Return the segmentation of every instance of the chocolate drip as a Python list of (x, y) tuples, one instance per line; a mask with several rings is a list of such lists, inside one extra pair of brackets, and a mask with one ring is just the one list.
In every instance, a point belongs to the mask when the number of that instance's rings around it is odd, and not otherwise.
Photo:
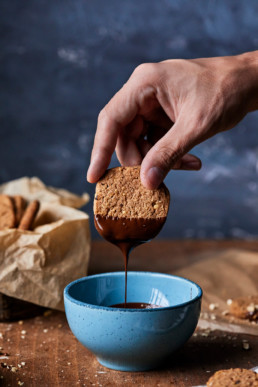
[[(124, 306), (126, 309), (127, 293), (127, 270), (130, 251), (137, 246), (154, 238), (160, 231), (165, 222), (166, 218), (142, 219), (144, 218), (117, 218), (105, 217), (95, 214), (94, 219), (95, 226), (100, 235), (113, 244), (120, 248), (124, 257), (125, 273), (125, 301)], [(145, 303), (138, 303), (143, 305)]]

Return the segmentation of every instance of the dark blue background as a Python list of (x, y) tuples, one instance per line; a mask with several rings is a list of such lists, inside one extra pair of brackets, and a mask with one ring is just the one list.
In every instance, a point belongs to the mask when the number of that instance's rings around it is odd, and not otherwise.
[[(93, 140), (98, 112), (127, 79), (135, 67), (142, 62), (157, 61), (169, 58), (187, 58), (232, 55), (258, 48), (258, 0), (227, 1), (141, 0), (122, 1), (118, 0), (56, 0), (50, 1), (36, 0), (2, 0), (0, 12), (1, 81), (0, 170), (0, 183), (26, 175), (40, 177), (45, 183), (81, 193), (86, 190), (93, 196), (94, 187), (86, 183), (85, 176)], [(164, 237), (225, 238), (229, 237), (252, 238), (258, 235), (258, 144), (257, 111), (246, 117), (234, 130), (217, 136), (196, 148), (195, 152), (203, 161), (202, 172), (171, 172), (166, 181), (172, 193), (172, 206), (169, 219), (160, 236)], [(92, 215), (92, 203), (85, 208)], [(115, 157), (111, 165), (118, 165)], [(94, 238), (96, 233), (92, 227)]]

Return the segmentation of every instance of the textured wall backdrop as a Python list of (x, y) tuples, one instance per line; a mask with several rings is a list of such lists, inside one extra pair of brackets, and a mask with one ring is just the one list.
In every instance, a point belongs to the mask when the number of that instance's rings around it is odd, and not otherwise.
[[(93, 140), (98, 112), (127, 79), (135, 67), (142, 62), (157, 61), (169, 58), (187, 58), (232, 55), (258, 48), (258, 0), (221, 1), (195, 0), (133, 0), (129, 1), (113, 0), (36, 0), (2, 0), (0, 7), (1, 86), (0, 165), (0, 182), (24, 176), (38, 176), (47, 184), (66, 188), (79, 193), (87, 191), (93, 196), (94, 187), (86, 183), (85, 176)], [(203, 169), (199, 172), (171, 172), (165, 181), (172, 192), (172, 206), (169, 219), (160, 236), (175, 238), (181, 237), (214, 238), (232, 237), (249, 238), (258, 237), (258, 111), (246, 117), (236, 129), (219, 135), (196, 148), (195, 152), (203, 161)], [(92, 203), (85, 209), (92, 215)], [(118, 165), (114, 156), (112, 165)], [(96, 233), (92, 226), (94, 238)]]

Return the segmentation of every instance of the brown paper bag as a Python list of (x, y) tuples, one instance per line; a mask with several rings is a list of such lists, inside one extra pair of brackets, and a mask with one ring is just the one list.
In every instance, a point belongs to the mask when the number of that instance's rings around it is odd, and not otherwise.
[(74, 207), (85, 204), (88, 200), (88, 195), (80, 197), (63, 190), (59, 190), (47, 187), (37, 178), (24, 178), (7, 183), (0, 187), (0, 192), (11, 195), (20, 194), (29, 200), (36, 199), (40, 200), (41, 206), (35, 222), (35, 227), (33, 231), (24, 231), (16, 229), (0, 230), (0, 293), (46, 307), (63, 310), (63, 289), (70, 282), (87, 274), (90, 250), (90, 240), (89, 219), (88, 214), (58, 203), (68, 203)]
[(45, 203), (59, 204), (75, 208), (79, 208), (88, 203), (89, 199), (89, 195), (85, 193), (81, 196), (76, 195), (68, 191), (63, 189), (50, 187), (45, 185), (39, 178), (35, 177), (30, 178), (28, 177), (22, 177), (22, 178), (11, 181), (4, 184), (0, 185), (0, 194), (15, 195), (20, 195), (24, 196), (27, 200), (31, 201), (35, 199)]
[[(202, 286), (203, 292), (202, 313), (199, 322), (199, 327), (203, 328), (224, 330), (225, 331), (251, 334), (258, 335), (258, 324), (232, 317), (230, 314), (226, 314), (229, 308), (226, 300), (249, 295), (254, 295), (258, 293), (258, 252), (252, 252), (233, 249), (221, 252), (213, 252), (205, 253), (198, 262), (178, 271), (174, 274), (190, 279)], [(210, 310), (210, 304), (217, 306), (214, 310)]]

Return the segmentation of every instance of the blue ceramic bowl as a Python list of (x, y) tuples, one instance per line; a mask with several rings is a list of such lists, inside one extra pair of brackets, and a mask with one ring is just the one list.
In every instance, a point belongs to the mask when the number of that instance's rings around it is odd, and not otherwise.
[(146, 272), (128, 272), (127, 302), (147, 302), (161, 307), (150, 309), (127, 309), (113, 308), (108, 306), (124, 302), (124, 284), (125, 276), (124, 272), (115, 272), (90, 276), (76, 280), (68, 285), (64, 291), (65, 311), (69, 325), (73, 333), (82, 344), (96, 355), (99, 362), (106, 367), (123, 371), (141, 371), (156, 368), (170, 355), (187, 341), (193, 333), (196, 327), (200, 313), (202, 290), (198, 285), (184, 278), (165, 274)]

